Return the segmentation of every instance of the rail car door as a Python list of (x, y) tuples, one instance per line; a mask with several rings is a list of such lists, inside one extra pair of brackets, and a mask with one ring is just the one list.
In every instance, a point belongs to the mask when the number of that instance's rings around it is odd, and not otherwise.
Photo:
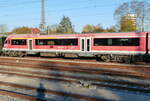
[(81, 51), (84, 52), (90, 52), (91, 50), (91, 38), (87, 38), (89, 37), (85, 38), (81, 38), (80, 42), (81, 40)]
[(28, 49), (31, 50), (32, 50), (32, 40), (30, 38), (28, 41)]

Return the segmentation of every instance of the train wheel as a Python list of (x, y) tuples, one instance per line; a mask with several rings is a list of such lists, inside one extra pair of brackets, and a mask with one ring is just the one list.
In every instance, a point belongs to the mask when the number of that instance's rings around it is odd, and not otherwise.
[(26, 53), (22, 52), (19, 52), (18, 55), (19, 57), (23, 57), (26, 56)]
[(115, 61), (119, 63), (120, 63), (124, 62), (122, 58), (123, 57), (118, 57), (120, 56), (116, 57)]
[(5, 52), (3, 52), (2, 51), (1, 56), (5, 56)]
[(9, 56), (9, 51), (6, 51), (5, 54), (5, 56)]
[(127, 59), (126, 58), (125, 63), (130, 64), (131, 64), (131, 60)]
[(124, 61), (124, 63), (131, 64), (132, 62), (132, 58), (131, 57), (127, 57), (123, 59)]
[(18, 52), (16, 50), (13, 55), (15, 57), (19, 56), (18, 55)]
[(150, 59), (150, 56), (146, 54), (143, 58), (143, 61), (146, 62), (150, 62), (149, 57)]
[(105, 62), (110, 62), (111, 61), (111, 57), (108, 55), (105, 55), (101, 56), (101, 59)]
[(8, 53), (8, 56), (13, 57), (14, 55), (14, 51), (13, 53), (12, 51)]

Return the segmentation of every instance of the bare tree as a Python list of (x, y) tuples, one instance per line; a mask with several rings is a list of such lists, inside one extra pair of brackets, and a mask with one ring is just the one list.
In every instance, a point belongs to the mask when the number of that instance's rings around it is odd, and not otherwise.
[(58, 27), (60, 27), (56, 24), (53, 25), (49, 26), (48, 27), (48, 34), (53, 34), (60, 33), (58, 31)]
[(0, 27), (0, 33), (3, 34), (7, 32), (8, 30), (8, 29), (7, 25), (3, 24), (1, 24)]
[(150, 3), (147, 1), (143, 1), (133, 0), (130, 2), (126, 2), (120, 5), (116, 10), (114, 14), (115, 18), (115, 20), (116, 18), (119, 24), (120, 22), (122, 17), (123, 17), (129, 14), (135, 14), (136, 16), (136, 22), (138, 31), (145, 31), (150, 30), (149, 27), (150, 29), (149, 25), (150, 27), (149, 23), (150, 25)]

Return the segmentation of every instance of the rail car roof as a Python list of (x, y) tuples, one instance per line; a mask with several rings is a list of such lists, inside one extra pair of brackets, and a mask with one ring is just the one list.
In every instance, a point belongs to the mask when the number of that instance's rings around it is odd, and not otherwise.
[(145, 36), (147, 32), (130, 32), (126, 33), (121, 32), (117, 33), (93, 33), (79, 34), (59, 34), (47, 35), (33, 34), (12, 34), (7, 37), (9, 39), (48, 39), (46, 38), (51, 39), (56, 39), (60, 37), (61, 38), (71, 38), (86, 37), (141, 37)]

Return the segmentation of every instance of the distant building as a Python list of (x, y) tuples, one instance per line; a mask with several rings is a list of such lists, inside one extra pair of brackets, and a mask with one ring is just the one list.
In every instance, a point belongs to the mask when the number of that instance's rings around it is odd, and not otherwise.
[(122, 21), (130, 21), (128, 20), (132, 21), (134, 26), (137, 27), (137, 15), (135, 14), (128, 14), (122, 18)]
[(40, 33), (40, 29), (36, 28), (31, 28), (31, 34), (39, 34)]

